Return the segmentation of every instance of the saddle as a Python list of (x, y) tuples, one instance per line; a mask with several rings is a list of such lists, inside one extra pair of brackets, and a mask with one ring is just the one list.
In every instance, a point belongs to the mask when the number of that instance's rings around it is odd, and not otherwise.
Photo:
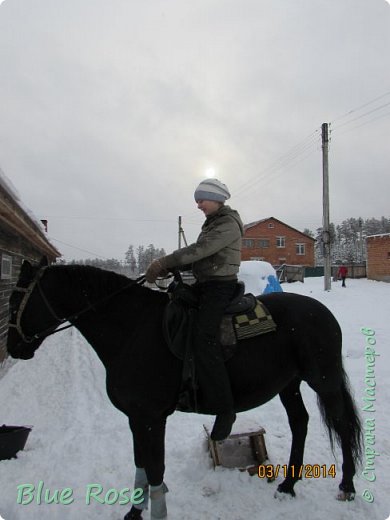
[[(235, 352), (238, 341), (276, 330), (276, 325), (266, 306), (252, 294), (245, 294), (245, 284), (239, 281), (232, 299), (225, 311), (220, 328), (220, 339), (223, 355), (225, 361), (231, 358)], [(184, 360), (192, 342), (192, 325), (196, 317), (198, 299), (190, 285), (174, 282), (169, 289), (170, 301), (166, 308), (163, 323), (164, 336), (172, 353), (180, 359)]]

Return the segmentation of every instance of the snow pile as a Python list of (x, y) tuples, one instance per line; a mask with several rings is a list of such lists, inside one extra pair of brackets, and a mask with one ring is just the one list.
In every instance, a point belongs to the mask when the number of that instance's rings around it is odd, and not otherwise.
[(0, 186), (15, 200), (19, 202), (20, 202), (20, 196), (16, 188), (11, 181), (5, 174), (1, 168), (0, 169)]
[[(312, 296), (328, 306), (342, 325), (344, 342), (344, 362), (364, 424), (369, 419), (374, 426), (374, 448), (379, 455), (373, 460), (368, 479), (363, 476), (364, 467), (359, 469), (355, 481), (357, 495), (354, 502), (341, 503), (334, 500), (341, 477), (341, 454), (337, 446), (333, 457), (325, 429), (320, 420), (315, 394), (306, 384), (302, 384), (303, 397), (310, 416), (304, 463), (330, 466), (335, 463), (337, 477), (305, 478), (295, 486), (296, 499), (276, 500), (273, 496), (281, 477), (272, 483), (258, 477), (219, 467), (214, 471), (205, 444), (203, 425), (211, 426), (213, 418), (201, 415), (176, 413), (168, 419), (166, 439), (166, 482), (170, 490), (167, 496), (170, 520), (253, 520), (257, 519), (344, 520), (386, 520), (390, 511), (390, 482), (387, 474), (390, 461), (390, 421), (388, 409), (390, 398), (390, 352), (388, 348), (390, 333), (390, 284), (365, 280), (347, 280), (347, 289), (334, 282), (330, 292), (323, 292), (323, 278), (309, 278), (303, 283), (288, 284), (285, 290)], [(109, 490), (133, 489), (134, 469), (132, 458), (132, 441), (126, 417), (113, 407), (105, 394), (105, 374), (101, 363), (94, 352), (76, 330), (70, 329), (46, 340), (32, 360), (16, 362), (0, 380), (1, 409), (0, 424), (34, 425), (25, 449), (15, 460), (0, 461), (0, 516), (7, 520), (95, 520), (100, 517), (109, 520), (120, 520), (129, 509), (129, 505), (101, 503), (96, 500), (86, 503), (87, 487), (92, 484), (100, 485), (103, 491), (99, 496), (103, 501)], [(272, 464), (288, 464), (290, 433), (286, 414), (280, 400), (276, 398), (259, 408), (239, 415), (235, 430), (242, 431), (250, 427), (264, 426), (267, 450)], [(367, 360), (365, 356), (366, 337), (361, 333), (361, 327), (368, 327), (375, 331), (376, 350), (375, 377), (376, 384), (372, 410), (365, 411)], [(37, 490), (39, 486), (50, 490), (50, 497), (57, 490), (71, 488), (73, 495), (73, 503), (45, 503), (43, 490), (41, 505), (37, 503)], [(29, 484), (35, 487), (33, 501), (24, 505), (18, 502), (18, 486)], [(369, 492), (375, 499), (368, 503)]]
[(255, 295), (266, 294), (270, 292), (282, 292), (282, 289), (280, 285), (274, 268), (268, 262), (260, 261), (243, 261), (240, 266), (240, 269), (238, 274), (238, 278), (245, 283), (246, 288), (246, 292), (251, 293)]
[(42, 233), (48, 241), (49, 241), (46, 235), (46, 230), (41, 220), (39, 220), (31, 210), (25, 205), (21, 199), (18, 191), (10, 179), (6, 175), (0, 167), (0, 185), (13, 200), (17, 202), (18, 205), (22, 210), (37, 227)]

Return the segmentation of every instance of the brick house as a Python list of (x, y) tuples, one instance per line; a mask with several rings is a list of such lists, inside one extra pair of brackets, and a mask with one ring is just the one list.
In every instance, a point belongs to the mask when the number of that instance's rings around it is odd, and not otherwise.
[(314, 267), (315, 263), (315, 258), (314, 249), (315, 239), (297, 230), (273, 217), (269, 217), (246, 225), (244, 227), (244, 234), (242, 244), (242, 260), (261, 260), (266, 261), (274, 266), (278, 266), (283, 264), (292, 265), (297, 265), (309, 267)]
[(375, 235), (366, 237), (367, 251), (367, 278), (369, 279), (381, 281), (390, 282), (390, 233), (385, 234)]
[(8, 327), (9, 300), (13, 287), (17, 281), (21, 265), (24, 259), (37, 263), (45, 254), (50, 262), (61, 256), (55, 247), (48, 241), (43, 228), (30, 212), (23, 205), (15, 191), (0, 170), (0, 362), (6, 357), (6, 339)]

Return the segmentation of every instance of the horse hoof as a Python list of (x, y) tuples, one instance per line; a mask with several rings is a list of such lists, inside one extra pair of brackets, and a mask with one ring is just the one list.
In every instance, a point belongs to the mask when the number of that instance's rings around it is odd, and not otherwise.
[(346, 492), (341, 490), (337, 495), (337, 497), (336, 497), (338, 501), (353, 501), (355, 498), (355, 492)]
[(140, 509), (138, 509), (133, 506), (129, 512), (125, 515), (124, 520), (142, 520), (142, 510)]
[(280, 500), (278, 501), (283, 501), (290, 500), (294, 498), (295, 498), (295, 494), (294, 490), (291, 494), (290, 492), (288, 493), (277, 490), (276, 490), (274, 494), (274, 498)]
[(290, 498), (295, 498), (296, 495), (294, 490), (290, 483), (286, 481), (283, 481), (282, 483), (278, 485), (277, 489), (274, 495), (275, 498), (279, 498), (281, 500), (285, 498), (285, 497)]

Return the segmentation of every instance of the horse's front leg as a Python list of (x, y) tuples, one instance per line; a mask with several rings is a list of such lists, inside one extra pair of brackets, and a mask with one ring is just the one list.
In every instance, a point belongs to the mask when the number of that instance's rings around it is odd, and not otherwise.
[(300, 391), (300, 381), (292, 381), (280, 394), (280, 398), (282, 403), (286, 410), (292, 435), (292, 442), (288, 469), (286, 478), (278, 487), (278, 492), (285, 493), (295, 496), (294, 486), (297, 481), (301, 479), (300, 469), (302, 466), (304, 451), (305, 441), (307, 433), (308, 414), (304, 405)]
[(130, 427), (133, 435), (134, 453), (134, 457), (136, 468), (135, 482), (134, 487), (143, 489), (143, 499), (141, 504), (133, 506), (130, 512), (125, 516), (125, 520), (137, 520), (142, 518), (142, 511), (148, 507), (149, 495), (151, 500), (151, 519), (163, 519), (167, 517), (167, 512), (165, 494), (168, 490), (163, 481), (165, 468), (165, 431), (166, 417), (156, 418), (148, 417), (140, 413), (132, 413), (129, 419)]
[(136, 470), (134, 484), (134, 490), (138, 489), (142, 489), (141, 503), (132, 506), (131, 510), (125, 515), (124, 520), (142, 520), (142, 512), (148, 507), (149, 497), (149, 484), (146, 473), (145, 469), (136, 466)]

